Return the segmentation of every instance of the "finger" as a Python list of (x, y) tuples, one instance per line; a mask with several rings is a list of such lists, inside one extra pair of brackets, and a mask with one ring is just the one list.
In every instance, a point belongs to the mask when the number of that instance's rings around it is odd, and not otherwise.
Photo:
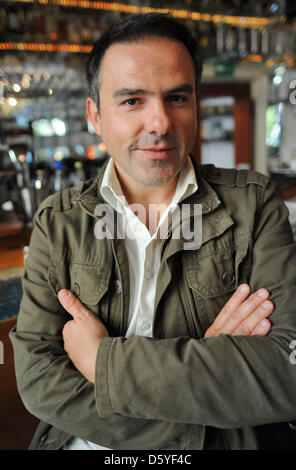
[(61, 304), (66, 311), (71, 314), (74, 319), (75, 320), (79, 320), (84, 316), (88, 314), (89, 312), (83, 305), (77, 297), (70, 291), (66, 289), (63, 289), (58, 292), (58, 298)]
[(67, 338), (71, 329), (73, 323), (75, 323), (75, 320), (69, 320), (69, 321), (65, 323), (62, 331), (62, 335), (64, 340), (64, 348), (67, 352)]
[(258, 309), (263, 302), (267, 300), (270, 294), (267, 290), (263, 288), (258, 291), (250, 296), (239, 306), (225, 322), (220, 328), (223, 329), (223, 333), (227, 334), (231, 334), (251, 315)]
[(222, 309), (214, 321), (213, 325), (216, 329), (220, 329), (225, 322), (241, 305), (247, 298), (250, 292), (250, 287), (246, 284), (242, 284), (235, 292), (227, 302)]
[[(249, 336), (254, 330), (260, 324), (262, 320), (266, 318), (271, 314), (274, 309), (274, 305), (270, 300), (266, 300), (249, 316), (233, 331), (232, 335), (240, 335)], [(265, 322), (262, 324), (266, 326)]]
[(271, 323), (268, 319), (265, 319), (261, 320), (251, 333), (251, 337), (253, 335), (266, 336), (269, 332), (271, 328)]

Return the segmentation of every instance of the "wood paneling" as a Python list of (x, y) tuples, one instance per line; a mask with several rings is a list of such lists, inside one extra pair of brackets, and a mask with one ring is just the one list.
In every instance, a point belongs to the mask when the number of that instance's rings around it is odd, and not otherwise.
[[(20, 249), (6, 250), (1, 250), (0, 248), (0, 269), (3, 269), (11, 267), (23, 266), (24, 264), (24, 252), (23, 248), (18, 248)], [(1, 240), (0, 238), (0, 242), (1, 244)]]
[(3, 230), (4, 224), (2, 227), (0, 223), (0, 269), (19, 266), (24, 266), (24, 254), (23, 247), (29, 244), (32, 231), (32, 227), (26, 227), (17, 230), (13, 230), (9, 233), (7, 225)]

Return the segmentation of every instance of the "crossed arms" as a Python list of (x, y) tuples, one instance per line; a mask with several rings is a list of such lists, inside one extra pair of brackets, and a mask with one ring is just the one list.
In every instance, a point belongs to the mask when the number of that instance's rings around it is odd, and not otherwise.
[[(295, 252), (290, 235), (284, 235), (287, 229), (286, 216), (283, 210), (273, 205), (261, 215), (253, 256), (253, 269), (250, 280), (253, 290), (263, 284), (269, 291), (263, 289), (265, 296), (261, 298), (255, 293), (249, 296), (249, 286), (245, 293), (238, 290), (222, 310), (201, 340), (184, 337), (163, 339), (139, 337), (128, 338), (110, 337), (104, 325), (86, 309), (70, 294), (68, 299), (56, 298), (48, 285), (47, 274), (50, 260), (45, 217), (38, 222), (33, 234), (33, 244), (38, 242), (39, 249), (30, 260), (24, 283), (26, 294), (23, 313), (19, 315), (17, 329), (10, 335), (15, 348), (17, 381), (25, 406), (40, 419), (72, 434), (111, 448), (144, 448), (146, 431), (149, 427), (154, 430), (149, 436), (149, 445), (153, 445), (151, 435), (155, 436), (155, 448), (160, 448), (176, 436), (186, 433), (190, 423), (227, 428), (233, 428), (293, 420), (296, 415), (295, 392), (296, 380), (295, 368), (289, 361), (289, 345), (296, 337), (296, 326), (294, 298), (296, 293)], [(280, 261), (275, 270), (274, 261), (277, 257)], [(272, 327), (268, 319), (272, 311)], [(268, 299), (272, 290), (272, 304)], [(72, 315), (70, 322), (66, 311)], [(168, 422), (176, 424), (168, 427)]]
[[(84, 377), (92, 383), (95, 384), (96, 359), (102, 338), (109, 336), (106, 328), (99, 318), (84, 306), (70, 291), (64, 289), (59, 292), (58, 297), (63, 307), (74, 318), (65, 324), (63, 330), (64, 348), (72, 362)], [(250, 292), (250, 287), (244, 283), (237, 290), (225, 305), (213, 323), (208, 329), (205, 334), (205, 338), (215, 337), (221, 334), (226, 334), (235, 336), (240, 335), (248, 336), (253, 335), (265, 336), (271, 328), (271, 324), (267, 317), (272, 313), (274, 306), (272, 302), (268, 300), (269, 296), (269, 292), (265, 289), (261, 289), (257, 292), (249, 296)]]

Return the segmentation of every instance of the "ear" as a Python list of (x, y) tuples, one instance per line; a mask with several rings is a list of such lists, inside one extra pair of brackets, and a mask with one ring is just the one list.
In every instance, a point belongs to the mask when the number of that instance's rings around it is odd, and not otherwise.
[(86, 103), (86, 105), (87, 115), (92, 124), (95, 131), (98, 135), (101, 135), (101, 131), (100, 116), (96, 103), (89, 97), (88, 96)]

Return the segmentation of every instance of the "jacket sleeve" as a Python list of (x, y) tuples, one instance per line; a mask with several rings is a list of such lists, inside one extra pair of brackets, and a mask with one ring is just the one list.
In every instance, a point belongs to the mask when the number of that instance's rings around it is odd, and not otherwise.
[(150, 421), (115, 415), (107, 419), (100, 417), (97, 411), (94, 392), (94, 386), (81, 375), (72, 364), (63, 348), (62, 330), (65, 322), (71, 319), (61, 306), (48, 283), (48, 273), (51, 255), (47, 234), (49, 229), (50, 208), (44, 208), (36, 214), (23, 281), (23, 297), (16, 327), (9, 333), (13, 346), (18, 390), (25, 406), (33, 415), (67, 433), (112, 449), (129, 448), (158, 448), (165, 445), (172, 439), (187, 432), (186, 426), (172, 429), (163, 421)]
[(239, 428), (293, 420), (296, 416), (295, 388), (296, 384), (296, 367), (291, 359), (291, 342), (296, 339), (296, 314), (295, 307), (296, 285), (296, 251), (285, 206), (269, 183), (261, 195), (261, 202), (254, 234), (252, 269), (250, 280), (252, 291), (265, 286), (271, 293), (271, 298), (276, 308), (270, 317), (272, 324), (271, 332), (265, 337), (253, 336), (248, 337), (224, 335), (217, 337), (198, 340), (186, 337), (178, 337), (170, 339), (152, 339), (143, 337), (123, 338), (104, 338), (97, 354), (95, 394), (98, 411), (101, 416), (107, 417), (119, 415), (150, 419), (160, 419), (181, 422), (203, 424), (223, 428)]

